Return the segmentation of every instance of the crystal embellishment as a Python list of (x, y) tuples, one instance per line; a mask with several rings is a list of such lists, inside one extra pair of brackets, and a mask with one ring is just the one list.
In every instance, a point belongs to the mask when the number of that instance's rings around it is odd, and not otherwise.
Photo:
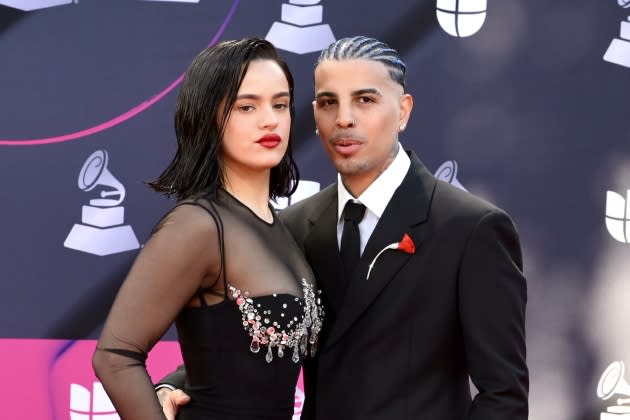
[[(244, 328), (252, 338), (249, 350), (253, 353), (258, 353), (261, 346), (267, 346), (265, 360), (270, 364), (273, 360), (273, 347), (277, 347), (277, 354), (280, 359), (284, 356), (285, 348), (293, 349), (291, 360), (295, 363), (300, 362), (300, 354), (304, 356), (314, 356), (317, 348), (317, 336), (321, 330), (324, 313), (319, 296), (315, 293), (313, 285), (309, 283), (303, 277), (302, 282), (304, 296), (303, 313), (302, 320), (298, 322), (298, 318), (294, 317), (284, 329), (275, 321), (272, 326), (268, 326), (270, 318), (264, 317), (264, 326), (258, 310), (260, 304), (255, 305), (253, 299), (249, 297), (249, 293), (237, 289), (228, 284), (230, 292), (242, 315), (242, 323)], [(270, 314), (271, 310), (265, 310), (263, 314)], [(277, 293), (272, 295), (277, 298)], [(295, 302), (300, 302), (297, 297)], [(287, 308), (285, 303), (282, 308)]]

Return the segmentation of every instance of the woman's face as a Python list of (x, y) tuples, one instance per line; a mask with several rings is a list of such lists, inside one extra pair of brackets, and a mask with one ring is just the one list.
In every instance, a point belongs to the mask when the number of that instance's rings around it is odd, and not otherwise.
[(229, 117), (226, 123), (223, 139), (224, 166), (227, 172), (237, 171), (243, 172), (267, 170), (278, 165), (282, 159), (287, 149), (290, 131), (291, 120), (290, 111), (290, 95), (288, 82), (282, 69), (274, 60), (256, 60), (251, 62), (240, 87)]

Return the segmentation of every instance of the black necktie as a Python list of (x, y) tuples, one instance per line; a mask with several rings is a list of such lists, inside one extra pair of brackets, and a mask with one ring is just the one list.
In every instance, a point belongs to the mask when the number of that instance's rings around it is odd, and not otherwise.
[(360, 242), (359, 223), (363, 218), (366, 208), (363, 204), (350, 201), (345, 204), (344, 213), (344, 225), (341, 239), (340, 252), (341, 258), (344, 266), (345, 276), (344, 287), (347, 286), (360, 258)]

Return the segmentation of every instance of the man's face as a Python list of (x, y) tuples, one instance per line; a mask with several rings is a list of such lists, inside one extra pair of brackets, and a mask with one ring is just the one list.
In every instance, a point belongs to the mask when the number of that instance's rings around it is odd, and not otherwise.
[(392, 80), (385, 64), (365, 59), (353, 59), (351, 60), (325, 60), (318, 65), (315, 71), (315, 101), (313, 102), (315, 122), (327, 154), (342, 177), (345, 186), (357, 197), (391, 164), (397, 150), (399, 128), (407, 123), (413, 104), (411, 96), (404, 93), (402, 86)]

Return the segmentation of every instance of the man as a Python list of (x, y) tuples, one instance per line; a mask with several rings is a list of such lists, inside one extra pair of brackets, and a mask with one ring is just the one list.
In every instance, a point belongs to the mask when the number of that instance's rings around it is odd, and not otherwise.
[[(500, 209), (468, 193), (435, 179), (412, 152), (404, 152), (397, 137), (405, 128), (413, 106), (412, 97), (405, 92), (405, 66), (396, 51), (374, 39), (359, 37), (338, 40), (322, 53), (316, 65), (314, 113), (317, 129), (326, 151), (339, 174), (337, 183), (281, 212), (283, 219), (305, 253), (326, 299), (327, 317), (316, 358), (304, 366), (306, 399), (301, 418), (322, 420), (341, 419), (422, 419), (516, 420), (528, 417), (528, 371), (525, 359), (525, 320), (526, 290), (518, 236), (509, 217)], [(348, 252), (349, 238), (355, 238), (358, 256)], [(479, 392), (471, 399), (469, 376)], [(177, 403), (177, 398), (166, 398), (168, 409)], [(354, 211), (359, 212), (356, 223), (350, 215)], [(406, 236), (404, 249), (396, 245)]]

